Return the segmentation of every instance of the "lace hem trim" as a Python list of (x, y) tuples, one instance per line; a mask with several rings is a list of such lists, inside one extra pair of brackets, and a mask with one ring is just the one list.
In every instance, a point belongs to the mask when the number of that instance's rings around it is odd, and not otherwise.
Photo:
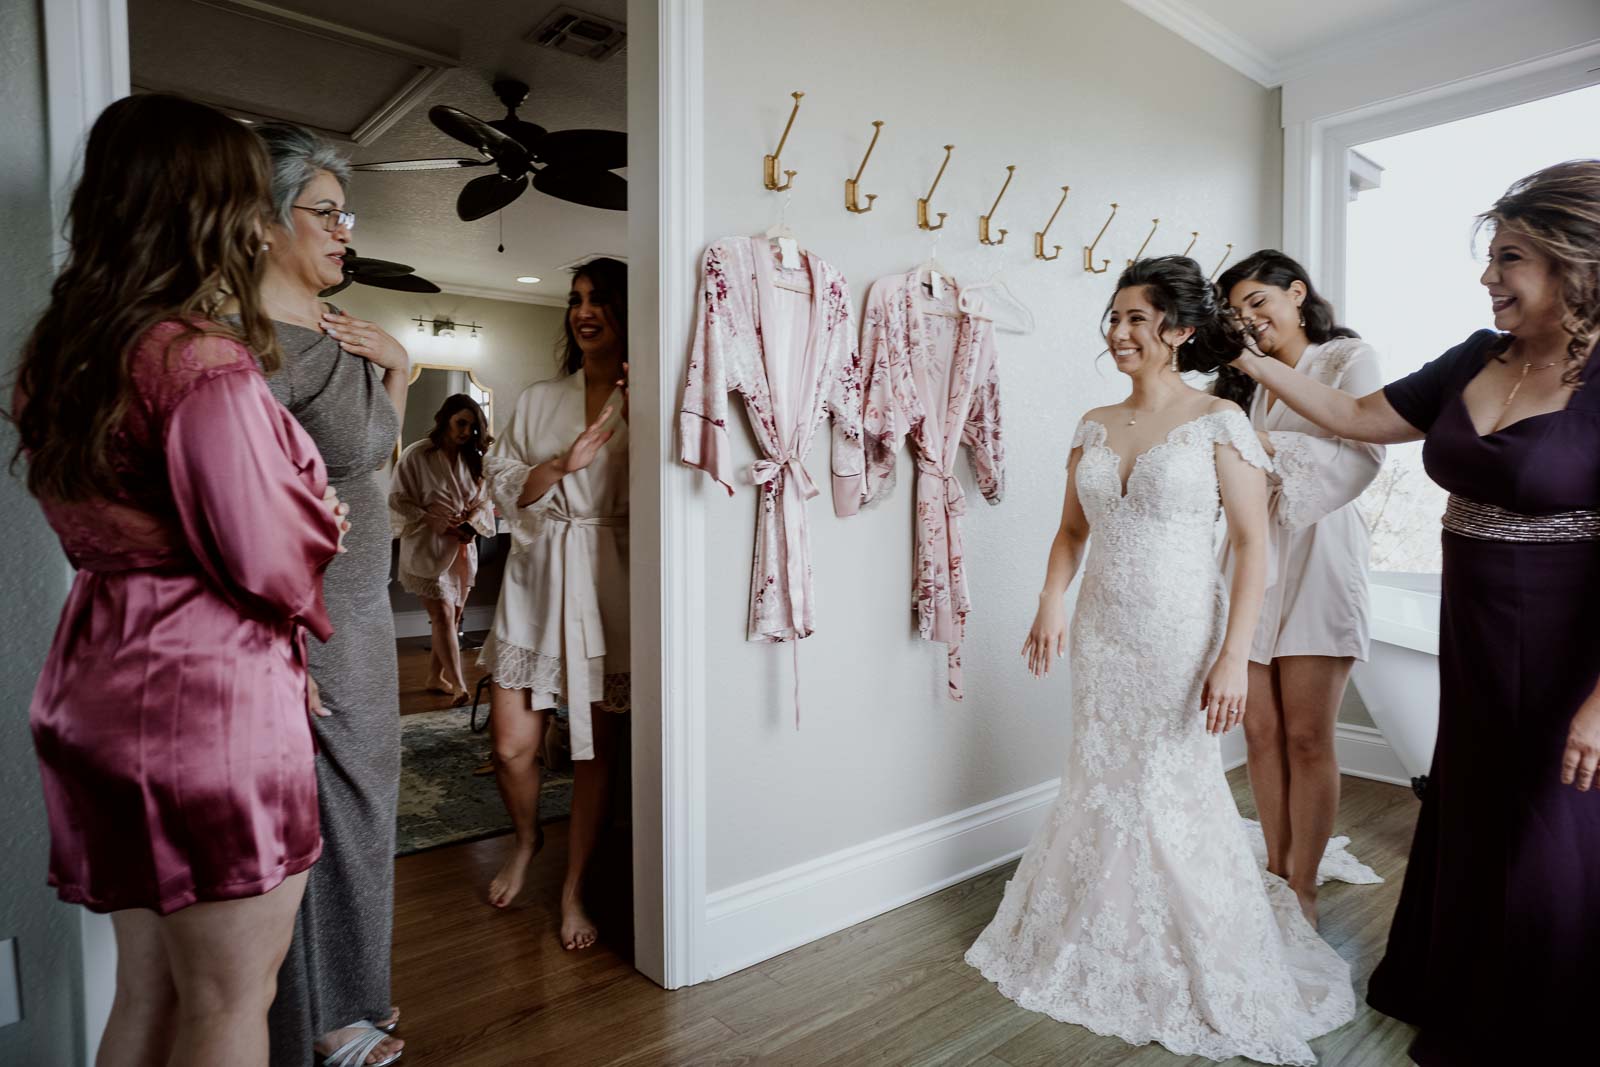
[[(565, 670), (562, 659), (503, 642), (491, 633), (485, 641), (477, 663), (489, 670), (495, 684), (507, 689), (529, 689), (536, 695), (548, 697), (561, 706), (566, 706)], [(602, 710), (623, 713), (631, 710), (631, 675), (628, 671), (603, 674), (601, 697), (594, 701)]]
[(447, 572), (437, 578), (427, 578), (403, 572), (399, 576), (401, 587), (418, 597), (442, 601), (454, 605), (463, 603), (465, 599), (464, 591), (460, 589), (458, 580), (454, 574)]

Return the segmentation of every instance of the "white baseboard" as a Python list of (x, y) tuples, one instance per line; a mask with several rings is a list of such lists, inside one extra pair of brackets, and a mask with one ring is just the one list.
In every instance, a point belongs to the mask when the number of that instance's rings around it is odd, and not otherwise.
[(1059, 778), (902, 831), (897, 832), (707, 895), (704, 960), (707, 980), (719, 978), (968, 879), (1020, 856), (1060, 789)]
[(1341, 773), (1353, 776), (1409, 787), (1411, 783), (1411, 777), (1388, 743), (1381, 731), (1372, 727), (1341, 722), (1336, 724), (1335, 741), (1338, 763)]
[[(393, 612), (396, 638), (422, 637), (431, 635), (431, 627), (426, 610)], [(463, 630), (469, 632), (489, 630), (492, 626), (495, 612), (495, 605), (469, 605), (464, 613), (462, 626)]]

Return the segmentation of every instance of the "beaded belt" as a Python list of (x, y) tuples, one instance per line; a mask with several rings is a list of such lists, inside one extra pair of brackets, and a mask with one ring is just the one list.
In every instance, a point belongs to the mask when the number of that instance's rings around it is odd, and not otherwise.
[(1458, 535), (1481, 540), (1524, 543), (1556, 543), (1600, 540), (1600, 510), (1575, 510), (1542, 515), (1528, 515), (1477, 502), (1455, 495), (1450, 495), (1443, 519), (1443, 529)]

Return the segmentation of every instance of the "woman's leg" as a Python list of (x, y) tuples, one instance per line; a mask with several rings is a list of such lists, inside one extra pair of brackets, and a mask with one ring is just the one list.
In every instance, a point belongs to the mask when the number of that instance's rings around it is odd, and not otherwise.
[(269, 1058), (267, 1011), (276, 993), (276, 975), (289, 946), (294, 920), (305, 887), (307, 872), (300, 872), (263, 895), (235, 900), (194, 904), (160, 920), (160, 928), (178, 998), (178, 1027), (168, 1067), (211, 1067), (224, 1062), (232, 1067), (266, 1067)]
[(585, 875), (606, 820), (612, 770), (615, 764), (620, 726), (617, 713), (604, 710), (596, 703), (591, 710), (595, 758), (574, 762), (574, 781), (569, 832), (569, 852), (567, 872), (561, 895), (562, 922), (561, 941), (568, 950), (591, 947), (597, 939), (597, 930), (584, 908), (582, 898)]
[(1292, 831), (1289, 881), (1310, 921), (1316, 923), (1317, 870), (1333, 828), (1339, 802), (1340, 784), (1334, 740), (1335, 724), (1353, 661), (1350, 657), (1295, 656), (1278, 660), (1289, 776), (1289, 808)]
[(441, 600), (426, 597), (421, 599), (428, 612), (431, 626), (432, 656), (434, 661), (440, 664), (441, 687), (458, 696), (466, 693), (466, 685), (462, 675), (462, 664), (456, 625), (458, 615), (453, 605)]
[(530, 690), (504, 688), (495, 683), (491, 688), (490, 730), (497, 785), (514, 827), (514, 847), (489, 887), (488, 902), (503, 909), (521, 892), (527, 867), (537, 850), (540, 772), (535, 758), (543, 738), (547, 711), (531, 710)]
[(1267, 666), (1252, 661), (1249, 665), (1247, 704), (1244, 724), (1247, 746), (1247, 767), (1253, 795), (1267, 845), (1267, 870), (1288, 881), (1291, 871), (1292, 826), (1289, 807), (1289, 769), (1276, 663)]
[(115, 997), (95, 1061), (97, 1067), (143, 1067), (150, 1064), (165, 1064), (175, 1042), (177, 1026), (177, 991), (161, 930), (162, 918), (153, 911), (132, 909), (111, 913), (117, 949)]

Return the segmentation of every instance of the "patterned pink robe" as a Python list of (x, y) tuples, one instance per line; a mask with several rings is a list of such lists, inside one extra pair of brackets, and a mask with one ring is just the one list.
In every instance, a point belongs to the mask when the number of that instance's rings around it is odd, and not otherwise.
[[(808, 637), (815, 629), (805, 502), (820, 492), (803, 466), (822, 423), (832, 417), (832, 483), (835, 511), (840, 517), (855, 514), (862, 501), (861, 373), (846, 282), (832, 266), (806, 251), (798, 268), (783, 270), (766, 237), (733, 237), (714, 242), (705, 252), (699, 310), (679, 419), (681, 461), (706, 472), (732, 494), (735, 475), (727, 429), (728, 392), (740, 393), (762, 458), (744, 472), (744, 479), (761, 487), (747, 632), (749, 641), (784, 641)], [(777, 281), (812, 287), (809, 295), (778, 287)]]
[(952, 283), (937, 302), (919, 282), (919, 271), (880, 279), (872, 286), (865, 311), (861, 349), (867, 367), (864, 424), (868, 504), (880, 501), (892, 492), (900, 438), (908, 435), (916, 465), (916, 535), (913, 599), (921, 638), (948, 644), (949, 690), (953, 700), (963, 697), (960, 650), (970, 603), (963, 564), (959, 517), (966, 512), (966, 495), (954, 471), (960, 445), (966, 444), (980, 492), (993, 505), (1003, 496), (1004, 476), (996, 349), (990, 320), (957, 311), (958, 292)]

